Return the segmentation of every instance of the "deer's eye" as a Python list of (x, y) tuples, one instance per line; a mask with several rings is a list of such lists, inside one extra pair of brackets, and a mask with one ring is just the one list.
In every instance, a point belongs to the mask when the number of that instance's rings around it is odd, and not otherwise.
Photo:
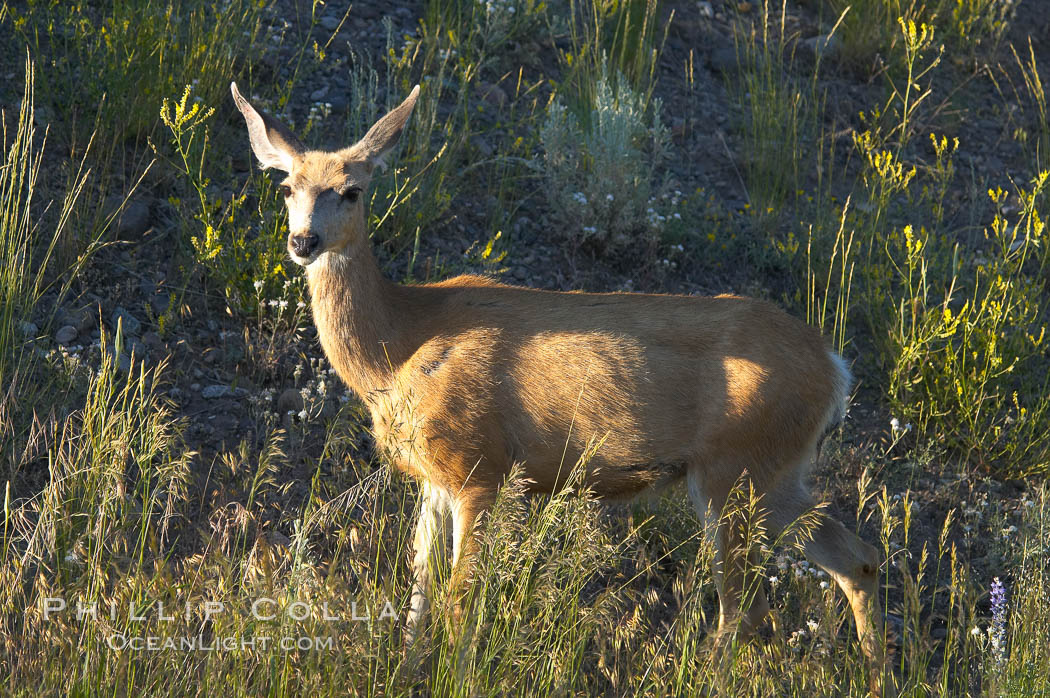
[(281, 184), (279, 188), (281, 194), (284, 198), (288, 198), (292, 195), (292, 191), (290, 186)]
[(345, 200), (350, 203), (355, 203), (358, 201), (361, 189), (357, 187), (352, 187), (344, 191), (342, 195)]

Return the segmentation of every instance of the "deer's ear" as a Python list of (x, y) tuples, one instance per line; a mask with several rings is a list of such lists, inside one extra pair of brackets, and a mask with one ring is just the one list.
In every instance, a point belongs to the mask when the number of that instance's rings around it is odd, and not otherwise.
[(363, 138), (354, 146), (352, 150), (362, 155), (373, 165), (384, 169), (387, 165), (385, 158), (397, 143), (404, 127), (412, 112), (420, 90), (417, 84), (406, 99), (397, 107), (384, 116), (372, 126)]
[(305, 152), (305, 148), (299, 139), (283, 124), (275, 119), (259, 112), (241, 95), (235, 83), (231, 83), (231, 90), (236, 104), (246, 121), (252, 149), (262, 168), (273, 168), (290, 173), (294, 158)]

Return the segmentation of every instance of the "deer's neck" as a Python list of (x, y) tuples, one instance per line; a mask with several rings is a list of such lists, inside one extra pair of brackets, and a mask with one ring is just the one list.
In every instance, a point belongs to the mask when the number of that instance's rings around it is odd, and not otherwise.
[(397, 286), (383, 278), (373, 255), (366, 243), (345, 251), (325, 253), (306, 268), (314, 319), (324, 351), (341, 378), (361, 397), (367, 399), (373, 391), (387, 387), (391, 381), (393, 373), (404, 359), (402, 336), (404, 328), (394, 324), (397, 313)]

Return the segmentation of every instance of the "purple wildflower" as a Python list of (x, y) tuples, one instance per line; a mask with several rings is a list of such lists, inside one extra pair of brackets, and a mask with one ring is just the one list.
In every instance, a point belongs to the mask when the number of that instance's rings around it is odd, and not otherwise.
[(992, 651), (997, 665), (1001, 667), (1005, 663), (1006, 655), (1007, 598), (1005, 586), (999, 577), (994, 577), (990, 590), (992, 617), (992, 621), (988, 631)]

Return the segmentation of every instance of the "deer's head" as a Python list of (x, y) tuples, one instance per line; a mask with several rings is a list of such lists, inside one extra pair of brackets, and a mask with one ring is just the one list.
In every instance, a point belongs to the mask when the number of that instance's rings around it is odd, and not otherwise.
[(247, 124), (252, 149), (262, 168), (273, 168), (288, 174), (279, 185), (288, 209), (288, 249), (292, 260), (305, 267), (326, 252), (339, 252), (367, 242), (364, 210), (365, 192), (376, 167), (386, 167), (385, 158), (397, 142), (419, 95), (418, 84), (403, 103), (377, 121), (362, 139), (350, 147), (333, 152), (308, 150), (286, 126), (275, 119), (256, 110), (240, 93), (235, 83), (230, 83), (233, 97)]

